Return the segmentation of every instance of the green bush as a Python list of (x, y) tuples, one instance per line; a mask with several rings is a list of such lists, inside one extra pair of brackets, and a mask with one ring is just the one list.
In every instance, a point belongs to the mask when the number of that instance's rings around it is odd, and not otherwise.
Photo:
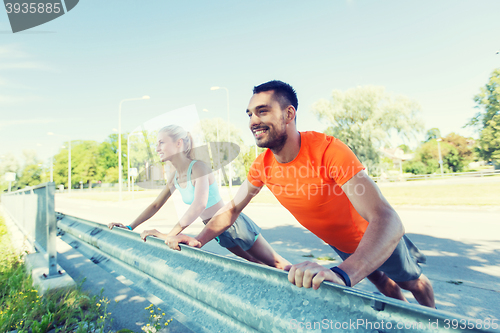
[(405, 173), (411, 173), (416, 175), (421, 174), (426, 174), (427, 172), (427, 168), (425, 164), (420, 161), (405, 161), (402, 166), (404, 174)]

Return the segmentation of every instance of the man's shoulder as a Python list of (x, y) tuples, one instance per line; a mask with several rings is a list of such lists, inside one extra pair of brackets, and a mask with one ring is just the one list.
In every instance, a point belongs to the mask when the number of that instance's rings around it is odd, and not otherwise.
[(349, 147), (339, 139), (333, 136), (322, 133), (311, 131), (306, 132), (302, 132), (302, 138), (306, 148), (305, 154), (308, 156), (314, 156), (320, 159), (322, 163), (337, 163), (344, 160), (344, 157), (349, 157), (349, 161), (351, 159), (349, 153), (352, 153)]
[(309, 144), (332, 143), (330, 142), (338, 141), (338, 139), (333, 136), (318, 132), (314, 131), (303, 131), (305, 132), (300, 132), (301, 134), (301, 139), (305, 141)]
[(303, 144), (307, 146), (309, 151), (322, 151), (334, 149), (337, 144), (342, 144), (342, 142), (338, 139), (333, 136), (318, 132), (312, 131), (307, 131), (305, 132), (301, 132), (301, 137)]
[(259, 154), (256, 158), (252, 163), (251, 168), (262, 168), (266, 166), (264, 165), (271, 163), (272, 159), (274, 158), (273, 153), (269, 150), (271, 149), (266, 149), (263, 153)]

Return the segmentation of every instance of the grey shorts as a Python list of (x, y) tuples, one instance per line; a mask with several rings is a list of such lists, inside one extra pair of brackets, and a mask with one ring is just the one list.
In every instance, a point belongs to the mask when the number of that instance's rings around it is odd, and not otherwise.
[[(417, 279), (421, 274), (421, 270), (419, 263), (426, 263), (426, 258), (406, 235), (404, 235), (392, 254), (377, 270), (385, 273), (388, 277), (397, 282), (411, 281)], [(348, 257), (352, 254), (345, 253), (330, 245), (344, 261)]]
[[(254, 223), (250, 218), (243, 213), (241, 213), (231, 227), (215, 238), (218, 243), (223, 247), (228, 248), (239, 246), (246, 251), (252, 247), (257, 239), (262, 229)], [(206, 220), (202, 222), (205, 224), (210, 220)]]

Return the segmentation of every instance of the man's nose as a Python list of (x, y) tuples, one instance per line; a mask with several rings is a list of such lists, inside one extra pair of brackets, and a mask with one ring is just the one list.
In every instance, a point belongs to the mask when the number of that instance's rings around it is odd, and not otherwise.
[(249, 120), (249, 125), (250, 129), (255, 126), (260, 124), (260, 120), (256, 115), (252, 113)]

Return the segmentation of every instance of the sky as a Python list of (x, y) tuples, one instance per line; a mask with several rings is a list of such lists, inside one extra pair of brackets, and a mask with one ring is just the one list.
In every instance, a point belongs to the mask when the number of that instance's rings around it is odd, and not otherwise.
[[(404, 95), (420, 103), (426, 130), (437, 126), (443, 136), (451, 132), (477, 137), (473, 129), (463, 127), (477, 111), (473, 98), (487, 82), (492, 71), (500, 66), (500, 45), (498, 17), (500, 1), (383, 1), (193, 1), (81, 0), (73, 10), (55, 20), (23, 32), (12, 33), (6, 11), (0, 11), (0, 160), (8, 153), (14, 154), (22, 164), (22, 150), (35, 149), (40, 160), (47, 161), (67, 139), (104, 141), (118, 126), (119, 103), (124, 99), (151, 96), (148, 100), (125, 101), (122, 105), (122, 132), (129, 132), (151, 119), (170, 111), (194, 105), (200, 119), (218, 117), (227, 120), (226, 90), (209, 90), (213, 86), (226, 87), (229, 93), (230, 122), (241, 130), (241, 134), (246, 144), (253, 144), (245, 111), (254, 86), (272, 79), (279, 79), (291, 84), (298, 93), (298, 129), (322, 131), (326, 128), (310, 111), (314, 102), (329, 98), (333, 89), (345, 90), (359, 86), (378, 85), (397, 95)], [(49, 131), (59, 136), (48, 136)]]

